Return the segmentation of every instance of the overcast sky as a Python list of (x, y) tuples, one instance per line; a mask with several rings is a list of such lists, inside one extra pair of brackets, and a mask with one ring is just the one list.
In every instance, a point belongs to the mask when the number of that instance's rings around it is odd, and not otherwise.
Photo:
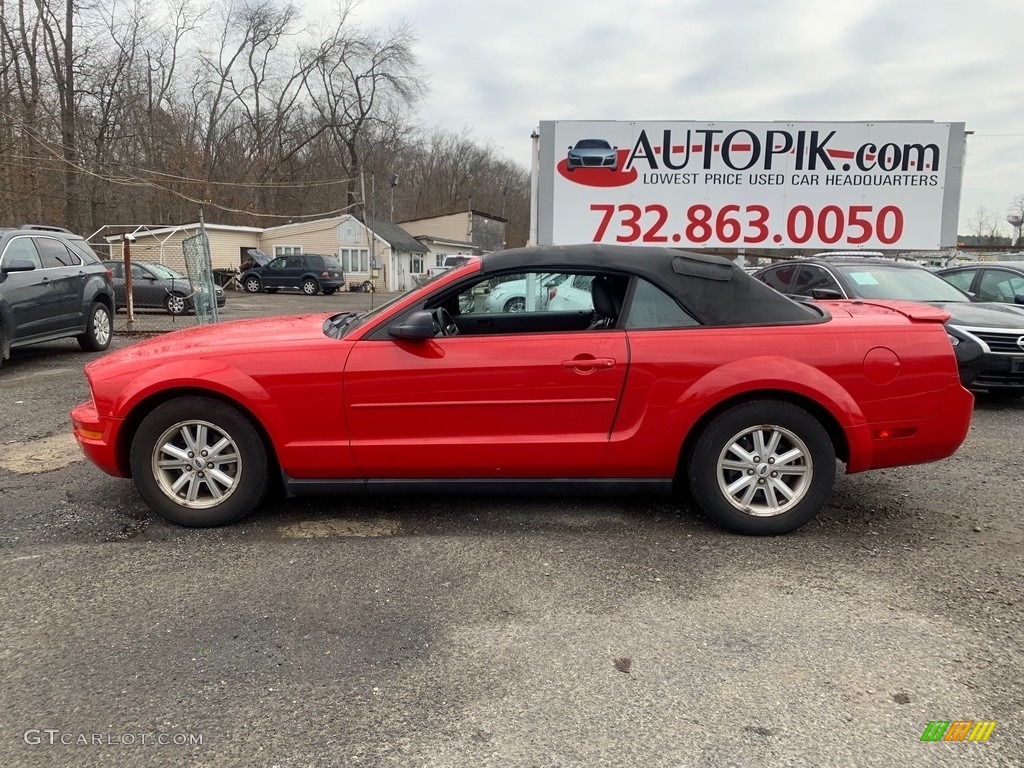
[(529, 167), (531, 133), (541, 120), (854, 120), (929, 120), (966, 123), (969, 136), (960, 214), (962, 233), (980, 205), (1004, 217), (1013, 198), (1024, 193), (1024, 0), (624, 0), (619, 3), (567, 0), (363, 0), (356, 13), (365, 24), (385, 28), (407, 20), (419, 39), (416, 51), (431, 87), (419, 113), (423, 123), (459, 132), (468, 129), (472, 138)]

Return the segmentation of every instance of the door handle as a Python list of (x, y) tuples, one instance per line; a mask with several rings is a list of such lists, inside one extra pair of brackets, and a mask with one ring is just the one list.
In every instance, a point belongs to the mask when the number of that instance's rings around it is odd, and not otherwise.
[(51, 282), (50, 278), (46, 277), (45, 277), (41, 280), (41, 284), (46, 285), (50, 283)]
[(609, 369), (614, 367), (616, 362), (613, 358), (607, 358), (582, 357), (570, 360), (562, 361), (561, 366), (566, 368), (583, 369)]

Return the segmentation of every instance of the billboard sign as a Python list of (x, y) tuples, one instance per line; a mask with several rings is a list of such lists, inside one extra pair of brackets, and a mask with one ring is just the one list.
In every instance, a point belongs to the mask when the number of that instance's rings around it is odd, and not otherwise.
[(964, 124), (927, 122), (693, 122), (547, 121), (540, 124), (539, 176), (536, 181), (538, 244), (566, 244), (587, 242), (717, 248), (898, 249), (932, 250), (955, 245), (964, 152)]

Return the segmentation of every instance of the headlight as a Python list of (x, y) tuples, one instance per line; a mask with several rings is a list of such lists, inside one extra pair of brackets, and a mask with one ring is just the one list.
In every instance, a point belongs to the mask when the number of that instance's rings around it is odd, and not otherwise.
[(960, 344), (960, 339), (952, 335), (947, 333), (947, 336), (951, 344), (954, 348)]

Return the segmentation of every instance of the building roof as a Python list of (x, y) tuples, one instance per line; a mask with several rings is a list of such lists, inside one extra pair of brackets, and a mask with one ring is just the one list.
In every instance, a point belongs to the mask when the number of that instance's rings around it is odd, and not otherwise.
[(486, 218), (505, 223), (508, 223), (508, 219), (502, 216), (497, 215), (477, 209), (459, 209), (447, 213), (430, 216), (424, 216), (404, 219), (400, 222), (401, 224), (423, 221), (428, 221), (432, 219), (444, 218), (455, 215), (466, 214), (470, 214)]
[(398, 251), (416, 253), (428, 253), (429, 249), (398, 225), (385, 221), (375, 220), (371, 225), (361, 222)]
[[(153, 237), (163, 235), (170, 235), (180, 231), (186, 231), (197, 230), (199, 226), (198, 222), (178, 225), (166, 225), (156, 229), (150, 229), (143, 225), (131, 230), (131, 234), (137, 237)], [(226, 231), (251, 234), (258, 234), (264, 231), (262, 228), (204, 223), (205, 230)], [(124, 235), (120, 233), (115, 235), (106, 236), (102, 239), (108, 242), (121, 241)]]

